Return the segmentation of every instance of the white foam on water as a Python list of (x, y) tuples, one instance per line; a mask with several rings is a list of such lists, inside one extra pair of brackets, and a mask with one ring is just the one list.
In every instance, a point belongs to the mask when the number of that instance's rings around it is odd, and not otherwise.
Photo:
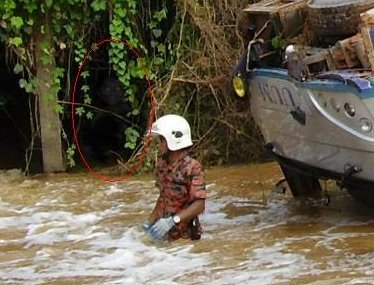
[[(339, 224), (331, 224), (330, 229), (307, 236), (286, 236), (282, 240), (274, 238), (269, 241), (262, 240), (268, 230), (291, 222), (300, 223), (310, 218), (294, 212), (286, 200), (271, 201), (265, 205), (251, 199), (232, 196), (221, 196), (213, 184), (211, 184), (205, 212), (200, 218), (205, 230), (202, 240), (196, 243), (188, 241), (166, 242), (159, 243), (153, 242), (141, 228), (142, 223), (152, 209), (158, 193), (153, 188), (154, 182), (123, 182), (110, 186), (101, 184), (99, 189), (92, 190), (93, 185), (89, 180), (82, 184), (82, 180), (76, 179), (72, 181), (44, 182), (37, 202), (33, 205), (22, 206), (0, 201), (0, 209), (10, 214), (0, 218), (0, 230), (23, 230), (25, 234), (21, 237), (0, 240), (0, 246), (11, 246), (16, 244), (23, 247), (21, 252), (17, 252), (18, 258), (0, 262), (0, 283), (9, 284), (46, 284), (70, 278), (86, 283), (85, 278), (89, 279), (91, 284), (104, 284), (101, 278), (105, 278), (105, 284), (124, 284), (135, 285), (139, 284), (186, 285), (210, 284), (221, 285), (233, 284), (246, 285), (265, 285), (288, 281), (306, 274), (321, 274), (325, 272), (358, 272), (365, 276), (360, 277), (356, 282), (365, 282), (374, 274), (372, 266), (374, 260), (369, 253), (358, 255), (346, 254), (337, 259), (330, 256), (321, 256), (326, 262), (327, 268), (321, 269), (317, 260), (311, 260), (307, 258), (308, 249), (292, 252), (289, 246), (303, 239), (315, 240), (318, 247), (336, 249), (333, 242), (348, 237), (359, 237), (361, 233), (335, 233), (334, 227), (345, 225), (358, 225), (365, 222), (346, 218)], [(238, 241), (250, 240), (251, 248), (243, 248), (239, 259), (224, 250), (231, 247), (231, 240)], [(228, 215), (225, 211), (228, 206), (241, 209), (250, 208), (252, 211), (239, 211), (233, 215)], [(79, 196), (81, 200), (73, 199), (80, 190), (88, 195)], [(203, 251), (196, 248), (205, 245), (212, 250)], [(24, 187), (36, 187), (33, 183), (23, 183)], [(73, 198), (67, 199), (67, 193), (72, 193)], [(126, 219), (126, 215), (132, 215), (131, 221)], [(74, 211), (80, 204), (79, 212)], [(351, 282), (346, 285), (361, 284)], [(15, 252), (9, 251), (10, 257)], [(324, 219), (320, 216), (316, 221)], [(96, 276), (98, 281), (92, 281)], [(217, 244), (216, 239), (222, 242)]]
[(264, 284), (262, 285), (271, 284), (281, 281), (285, 281), (298, 275), (309, 263), (302, 255), (282, 252), (284, 250), (283, 246), (275, 244), (275, 245), (264, 248), (258, 248), (253, 251), (252, 256), (248, 256), (248, 261), (242, 263), (241, 268), (241, 272), (243, 271), (247, 273), (236, 275), (237, 269), (231, 271), (229, 276), (225, 276), (223, 281), (227, 282), (234, 281), (234, 284), (246, 284), (251, 285)]
[[(45, 195), (42, 200), (36, 203), (34, 207), (28, 206), (21, 209), (18, 216), (0, 217), (0, 228), (9, 229), (25, 229), (25, 238), (19, 238), (19, 242), (25, 244), (24, 251), (34, 248), (37, 250), (29, 265), (17, 266), (22, 260), (14, 260), (14, 266), (8, 266), (12, 263), (0, 264), (0, 280), (11, 283), (24, 282), (28, 284), (36, 284), (62, 278), (107, 277), (114, 284), (143, 284), (150, 280), (156, 284), (182, 274), (184, 270), (189, 270), (207, 263), (208, 258), (204, 255), (190, 253), (191, 245), (173, 248), (169, 243), (163, 244), (155, 244), (151, 242), (140, 228), (128, 226), (124, 223), (122, 229), (112, 228), (107, 223), (103, 228), (100, 224), (103, 219), (115, 217), (123, 211), (128, 211), (134, 209), (151, 207), (147, 201), (137, 201), (133, 203), (119, 205), (118, 200), (108, 201), (108, 207), (100, 212), (92, 212), (77, 214), (63, 210), (53, 210), (45, 211), (44, 207), (50, 206)], [(120, 187), (109, 188), (108, 196), (128, 189)], [(10, 210), (11, 204), (2, 203), (3, 208)], [(53, 183), (45, 183), (48, 190), (53, 187)], [(84, 243), (75, 250), (74, 244)], [(4, 246), (13, 242), (9, 240), (4, 242)], [(62, 199), (54, 198), (54, 204)], [(192, 265), (188, 265), (191, 259), (195, 261)], [(62, 209), (65, 209), (67, 205), (62, 204)], [(91, 199), (97, 199), (94, 195)]]
[(9, 217), (1, 217), (0, 220), (0, 230), (2, 229), (23, 228), (26, 226), (29, 219), (27, 217), (21, 216), (13, 216)]
[[(164, 282), (169, 283), (165, 280), (171, 280), (195, 269), (208, 264), (209, 258), (206, 254), (194, 254), (190, 252), (192, 246), (188, 245), (172, 247), (169, 243), (163, 244), (154, 244), (146, 241), (142, 232), (135, 228), (129, 228), (116, 240), (106, 233), (94, 234), (90, 236), (89, 249), (85, 250), (68, 250), (64, 252), (61, 259), (52, 259), (51, 257), (57, 253), (52, 249), (48, 250), (44, 248), (37, 253), (34, 259), (35, 265), (20, 269), (16, 268), (11, 270), (0, 270), (1, 274), (0, 279), (15, 279), (36, 282), (45, 282), (53, 279), (70, 277), (101, 276), (113, 278), (113, 281), (106, 284), (142, 284)], [(36, 270), (36, 267), (45, 268), (41, 270)]]
[(54, 243), (72, 241), (82, 240), (96, 228), (89, 225), (95, 225), (100, 219), (100, 213), (97, 214), (93, 213), (74, 215), (72, 213), (60, 211), (56, 212), (46, 212), (36, 213), (30, 217), (26, 227), (27, 233), (25, 238), (26, 248), (35, 245), (49, 245)]

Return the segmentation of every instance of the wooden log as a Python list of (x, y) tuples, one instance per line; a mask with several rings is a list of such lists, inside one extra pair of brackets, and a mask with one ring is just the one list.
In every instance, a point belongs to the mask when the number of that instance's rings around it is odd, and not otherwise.
[(374, 57), (373, 40), (374, 40), (371, 36), (372, 30), (373, 30), (374, 20), (374, 9), (371, 9), (361, 14), (360, 34), (361, 34), (363, 42), (363, 45), (366, 52), (368, 61), (372, 71), (374, 71)]

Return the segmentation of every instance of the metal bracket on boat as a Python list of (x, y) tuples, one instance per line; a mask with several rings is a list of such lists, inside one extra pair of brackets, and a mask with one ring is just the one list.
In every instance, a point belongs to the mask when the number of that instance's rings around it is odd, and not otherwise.
[(362, 171), (362, 168), (359, 167), (354, 165), (346, 164), (344, 168), (345, 169), (344, 172), (343, 176), (341, 180), (337, 182), (337, 184), (341, 189), (344, 188), (346, 180), (355, 174), (356, 174)]
[(295, 106), (290, 112), (290, 113), (295, 120), (299, 123), (303, 125), (305, 125), (306, 121), (306, 115), (304, 111), (298, 106)]

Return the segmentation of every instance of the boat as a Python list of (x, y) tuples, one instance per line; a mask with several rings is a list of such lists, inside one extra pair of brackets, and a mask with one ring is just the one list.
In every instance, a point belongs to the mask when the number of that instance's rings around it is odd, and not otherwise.
[[(332, 180), (341, 188), (346, 190), (354, 197), (374, 206), (374, 32), (374, 1), (353, 0), (316, 0), (312, 1), (294, 0), (264, 0), (247, 6), (243, 11), (237, 25), (239, 34), (243, 42), (243, 53), (237, 64), (233, 69), (232, 80), (232, 88), (237, 100), (249, 100), (251, 114), (263, 137), (265, 147), (279, 163), (289, 188), (294, 197), (319, 197), (324, 191), (321, 186), (323, 181)], [(326, 11), (330, 11), (328, 25), (321, 24)], [(319, 15), (319, 24), (314, 20)], [(344, 25), (351, 29), (341, 29)]]

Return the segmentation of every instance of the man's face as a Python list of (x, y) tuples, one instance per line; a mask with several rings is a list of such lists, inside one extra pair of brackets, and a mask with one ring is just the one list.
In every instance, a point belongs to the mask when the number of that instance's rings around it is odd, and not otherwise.
[(168, 151), (168, 149), (166, 141), (164, 137), (160, 136), (158, 136), (158, 147), (159, 155), (163, 155), (167, 153)]

